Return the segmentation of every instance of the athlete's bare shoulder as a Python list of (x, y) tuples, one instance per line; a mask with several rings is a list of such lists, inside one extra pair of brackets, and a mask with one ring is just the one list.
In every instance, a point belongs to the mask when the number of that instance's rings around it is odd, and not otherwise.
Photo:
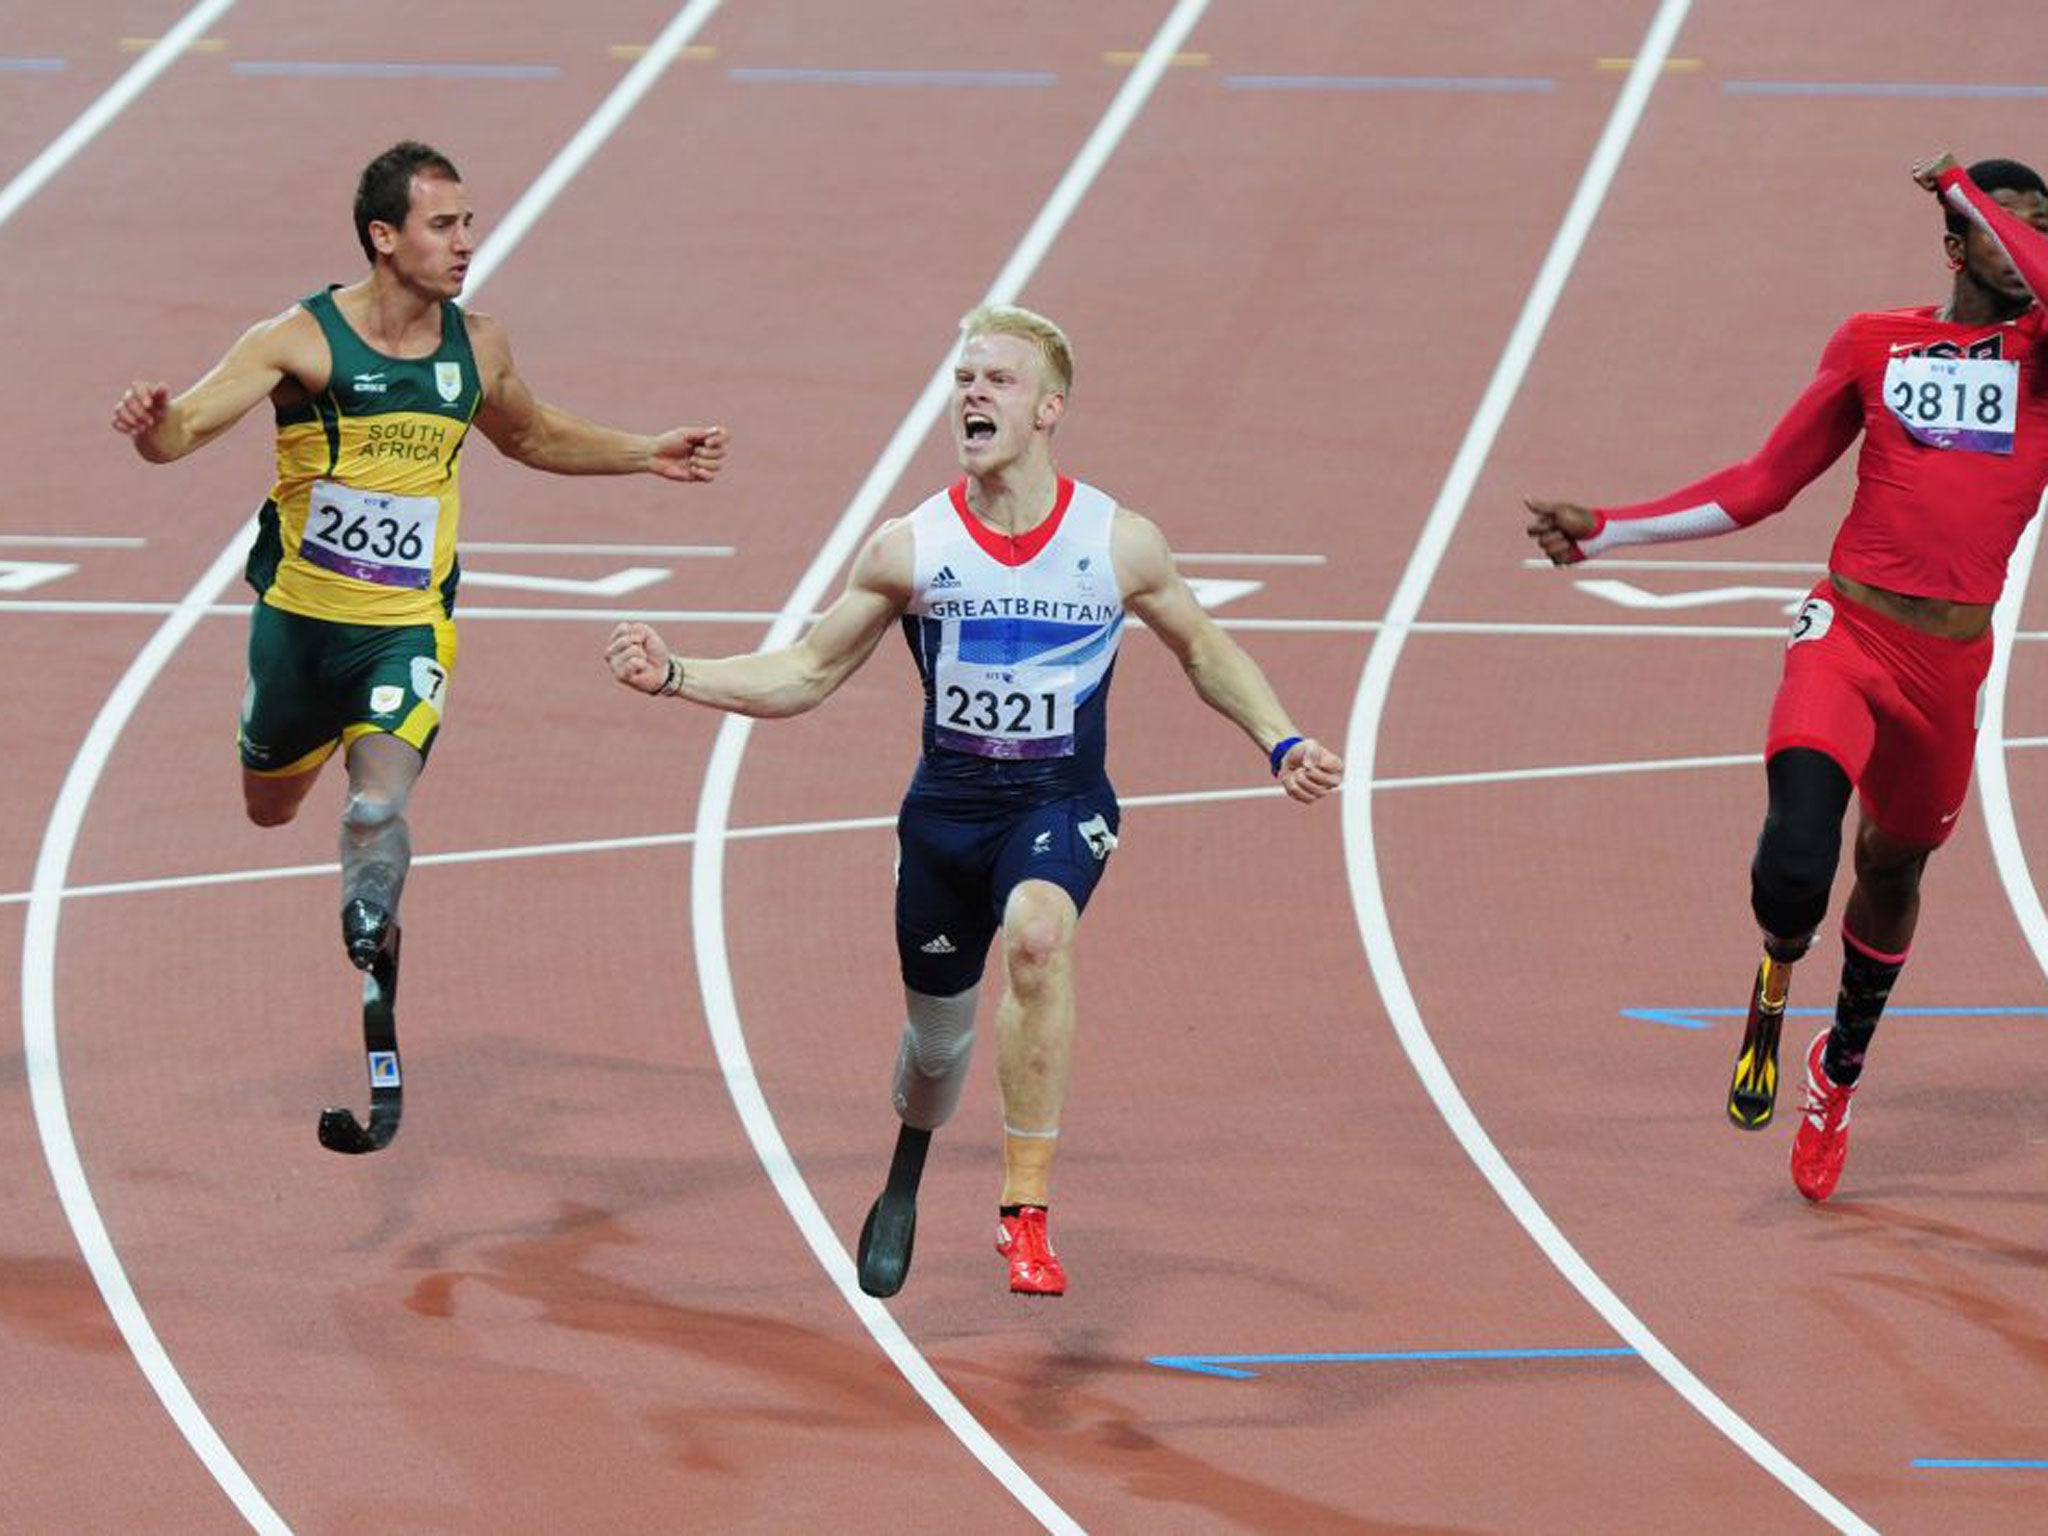
[(908, 515), (885, 520), (869, 535), (855, 561), (850, 583), (899, 602), (908, 602), (915, 578), (915, 548), (912, 521)]
[(486, 398), (492, 396), (503, 382), (517, 378), (511, 355), (508, 335), (501, 323), (488, 313), (463, 310), (466, 331)]
[(253, 357), (284, 375), (278, 389), (289, 392), (292, 388), (314, 395), (327, 388), (332, 367), (330, 347), (318, 321), (302, 303), (294, 303), (290, 307), (253, 325), (238, 344), (248, 346)]

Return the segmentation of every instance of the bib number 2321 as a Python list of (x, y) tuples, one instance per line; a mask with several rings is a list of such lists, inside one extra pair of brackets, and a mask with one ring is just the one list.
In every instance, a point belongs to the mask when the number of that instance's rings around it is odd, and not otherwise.
[(943, 745), (979, 756), (1002, 758), (1033, 758), (1067, 755), (1073, 751), (1074, 671), (1071, 667), (1016, 666), (1012, 668), (941, 662), (934, 684), (935, 723)]

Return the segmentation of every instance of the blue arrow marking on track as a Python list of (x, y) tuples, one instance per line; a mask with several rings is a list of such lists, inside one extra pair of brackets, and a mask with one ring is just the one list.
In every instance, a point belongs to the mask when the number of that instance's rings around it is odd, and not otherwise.
[[(1747, 1008), (1710, 1006), (1681, 1008), (1625, 1008), (1620, 1011), (1622, 1017), (1688, 1030), (1702, 1030), (1712, 1027), (1716, 1020), (1747, 1017)], [(1886, 1018), (1915, 1017), (1966, 1018), (2031, 1018), (2048, 1017), (2048, 1006), (1924, 1006), (1920, 1007), (1893, 1007), (1886, 1010)], [(1791, 1007), (1786, 1010), (1787, 1016), (1832, 1017), (1834, 1010), (1829, 1007)]]
[(1458, 1349), (1344, 1353), (1292, 1353), (1240, 1355), (1186, 1355), (1150, 1357), (1147, 1363), (1193, 1373), (1230, 1379), (1255, 1379), (1260, 1373), (1239, 1367), (1251, 1365), (1528, 1360), (1634, 1357), (1637, 1351), (1624, 1347), (1603, 1348), (1546, 1348)]

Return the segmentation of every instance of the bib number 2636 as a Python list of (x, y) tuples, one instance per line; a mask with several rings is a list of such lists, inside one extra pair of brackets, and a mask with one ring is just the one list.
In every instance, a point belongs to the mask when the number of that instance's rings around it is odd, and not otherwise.
[(340, 574), (379, 585), (424, 589), (430, 582), (439, 505), (438, 498), (374, 494), (333, 482), (315, 481), (311, 489), (301, 551), (306, 560)]

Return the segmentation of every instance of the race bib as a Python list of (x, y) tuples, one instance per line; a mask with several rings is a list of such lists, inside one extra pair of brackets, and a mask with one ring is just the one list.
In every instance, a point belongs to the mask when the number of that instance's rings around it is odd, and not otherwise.
[(317, 480), (312, 483), (306, 524), (301, 539), (301, 554), (308, 562), (353, 579), (393, 587), (424, 589), (430, 584), (440, 503), (437, 497), (402, 496), (368, 492), (334, 482)]
[(1824, 638), (1831, 629), (1835, 611), (1831, 601), (1817, 596), (1807, 598), (1797, 611), (1787, 642), (1788, 646), (1805, 641), (1816, 641)]
[(1906, 431), (1918, 441), (1936, 448), (2007, 454), (2013, 451), (2019, 394), (2019, 364), (2009, 360), (1895, 356), (1888, 363), (1884, 385), (1886, 404)]
[(935, 721), (939, 743), (951, 749), (989, 758), (1030, 759), (1072, 755), (1074, 749), (1075, 669), (1069, 666), (969, 664), (943, 654), (938, 661), (934, 685)]

